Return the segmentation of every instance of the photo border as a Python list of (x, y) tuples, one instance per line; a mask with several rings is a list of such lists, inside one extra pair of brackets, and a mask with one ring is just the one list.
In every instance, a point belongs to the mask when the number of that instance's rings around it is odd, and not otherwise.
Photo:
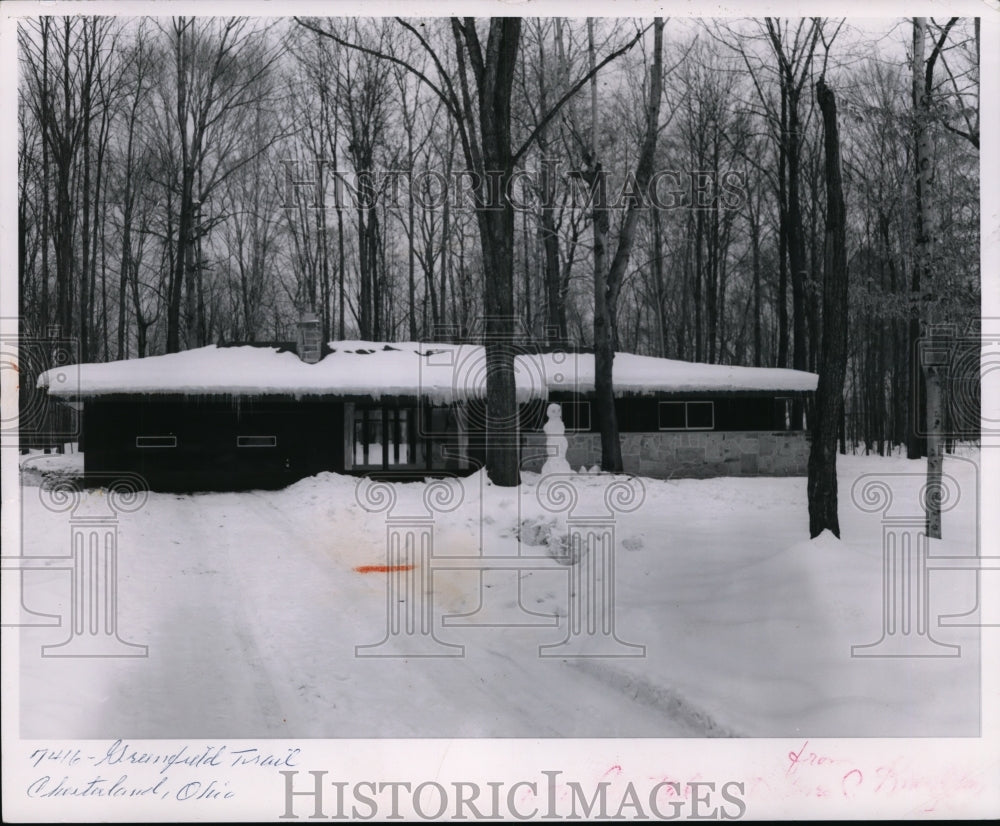
[[(985, 628), (982, 637), (982, 733), (980, 738), (769, 738), (730, 740), (518, 740), (263, 740), (225, 741), (229, 749), (265, 748), (276, 757), (266, 775), (232, 771), (226, 778), (221, 799), (199, 799), (193, 791), (186, 805), (164, 806), (157, 796), (137, 798), (108, 807), (102, 798), (27, 800), (21, 792), (33, 775), (29, 757), (39, 749), (61, 752), (61, 761), (72, 761), (75, 750), (102, 755), (115, 741), (23, 741), (19, 734), (19, 635), (5, 629), (2, 655), (3, 817), (10, 821), (96, 820), (123, 821), (280, 820), (285, 808), (280, 770), (293, 768), (301, 772), (327, 771), (326, 779), (350, 783), (369, 780), (447, 783), (459, 778), (514, 783), (543, 780), (545, 771), (560, 771), (562, 779), (589, 784), (634, 780), (716, 781), (745, 780), (746, 819), (783, 818), (997, 817), (1000, 813), (1000, 788), (996, 787), (1000, 733), (999, 632)], [(806, 9), (858, 17), (896, 17), (903, 7), (889, 2), (754, 2), (735, 8), (676, 2), (665, 8), (646, 2), (594, 4), (586, 8), (571, 2), (458, 2), (445, 7), (386, 0), (376, 3), (291, 2), (281, 6), (249, 1), (127, 3), (29, 2), (10, 0), (0, 5), (0, 110), (7, 114), (0, 132), (0, 218), (5, 243), (0, 244), (0, 300), (5, 308), (17, 307), (16, 244), (9, 243), (16, 220), (16, 124), (17, 68), (15, 18), (19, 15), (105, 12), (114, 14), (233, 13), (269, 16), (309, 13), (437, 15), (460, 8), (474, 14), (649, 16), (656, 12), (697, 18), (704, 9), (739, 17), (768, 13), (801, 16)], [(997, 226), (989, 221), (998, 214), (1000, 136), (1000, 14), (997, 3), (960, 0), (937, 3), (922, 1), (906, 6), (909, 13), (981, 15), (982, 19), (981, 204), (982, 315), (1000, 317), (1000, 252)], [(2, 434), (3, 553), (20, 546), (19, 519), (6, 517), (20, 510), (16, 435)], [(215, 740), (128, 741), (139, 750), (207, 755), (223, 741)], [(981, 450), (982, 502), (1000, 501), (1000, 451)], [(901, 780), (890, 795), (871, 794), (857, 779), (887, 766), (897, 766)], [(981, 548), (1000, 537), (1000, 508), (981, 508)], [(804, 768), (809, 759), (841, 783), (821, 796)], [(996, 380), (982, 384), (983, 409), (1000, 410), (1000, 389)], [(0, 319), (4, 335), (11, 334), (10, 319)], [(977, 785), (986, 791), (970, 798), (969, 789)], [(306, 805), (296, 804), (300, 819), (306, 819)]]

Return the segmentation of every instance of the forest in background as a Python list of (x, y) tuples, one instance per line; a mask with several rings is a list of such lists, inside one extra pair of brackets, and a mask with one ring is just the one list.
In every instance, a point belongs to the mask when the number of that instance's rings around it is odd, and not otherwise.
[[(164, 353), (217, 342), (291, 340), (301, 311), (315, 310), (327, 339), (416, 340), (467, 336), (485, 314), (486, 275), (475, 209), (452, 184), (466, 168), (462, 133), (437, 96), (406, 65), (463, 96), (476, 96), (450, 21), (377, 19), (127, 18), (77, 17), (22, 20), (19, 35), (18, 273), (23, 331), (40, 336), (54, 330), (77, 343), (79, 361), (103, 361)], [(617, 350), (711, 363), (819, 369), (826, 215), (823, 126), (814, 88), (821, 77), (837, 94), (850, 281), (844, 443), (882, 452), (901, 444), (920, 456), (911, 417), (920, 409), (915, 345), (929, 323), (952, 324), (974, 336), (980, 301), (978, 20), (931, 19), (924, 33), (924, 55), (913, 56), (913, 22), (771, 19), (665, 22), (654, 165), (661, 207), (639, 210), (614, 312)], [(514, 212), (513, 311), (529, 337), (546, 346), (594, 347), (594, 211), (586, 200), (597, 169), (621, 206), (605, 211), (611, 240), (620, 236), (646, 130), (654, 35), (646, 20), (523, 19), (511, 77), (510, 117), (521, 207)], [(917, 205), (919, 198), (934, 211), (932, 252), (924, 257)], [(592, 67), (611, 57), (590, 82), (573, 89)], [(402, 182), (402, 194), (391, 198), (386, 181)], [(916, 168), (920, 140), (930, 168)]]

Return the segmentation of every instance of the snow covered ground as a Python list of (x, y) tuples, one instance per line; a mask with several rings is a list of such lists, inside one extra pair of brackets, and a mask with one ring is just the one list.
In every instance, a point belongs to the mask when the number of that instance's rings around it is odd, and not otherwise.
[[(888, 480), (898, 512), (914, 511), (925, 464), (900, 458), (839, 457), (841, 542), (829, 535), (808, 541), (805, 478), (729, 478), (643, 482), (645, 499), (635, 511), (616, 516), (614, 624), (620, 641), (646, 646), (642, 657), (539, 657), (539, 647), (565, 638), (572, 566), (550, 558), (553, 546), (526, 543), (559, 535), (564, 521), (543, 511), (537, 496), (538, 475), (528, 475), (520, 489), (495, 488), (481, 474), (447, 484), (463, 486), (461, 505), (434, 519), (435, 569), (424, 594), (439, 641), (464, 647), (464, 656), (429, 658), (356, 657), (356, 646), (380, 642), (387, 629), (387, 575), (365, 567), (386, 565), (386, 514), (368, 512), (356, 501), (357, 478), (324, 473), (279, 491), (182, 495), (151, 493), (143, 507), (119, 517), (118, 619), (122, 639), (149, 646), (145, 659), (42, 658), (39, 648), (66, 639), (68, 627), (21, 629), (21, 737), (95, 738), (668, 737), (744, 736), (761, 737), (976, 736), (981, 729), (979, 631), (976, 627), (936, 627), (938, 615), (965, 613), (976, 605), (976, 575), (967, 569), (930, 573), (931, 626), (934, 639), (962, 648), (951, 658), (856, 658), (850, 647), (878, 640), (882, 625), (882, 513), (865, 513), (851, 501), (852, 484), (865, 473)], [(71, 513), (52, 513), (37, 496), (41, 472), (72, 474), (79, 471), (77, 456), (27, 456), (22, 462), (23, 554), (68, 554)], [(975, 451), (945, 460), (962, 494), (944, 521), (945, 540), (932, 542), (932, 555), (975, 555), (978, 500)], [(24, 572), (25, 605), (38, 613), (65, 614), (70, 594), (67, 570)], [(529, 555), (549, 562), (486, 574), (444, 567), (443, 557)], [(558, 625), (443, 626), (442, 616), (475, 612), (481, 598), (486, 601), (472, 619), (512, 623), (554, 616)], [(574, 481), (584, 509), (601, 502), (609, 477), (580, 475)], [(398, 513), (418, 513), (425, 483), (393, 484)], [(90, 490), (73, 518), (104, 506), (104, 490)]]

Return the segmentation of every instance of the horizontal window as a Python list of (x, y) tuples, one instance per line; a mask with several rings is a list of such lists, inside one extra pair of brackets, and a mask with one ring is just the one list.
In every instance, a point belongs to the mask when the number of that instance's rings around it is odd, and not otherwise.
[(165, 436), (136, 436), (136, 448), (171, 448), (176, 447), (177, 443), (176, 436), (170, 435)]
[(710, 401), (698, 401), (696, 402), (660, 402), (658, 409), (660, 430), (714, 430), (714, 403)]
[(276, 447), (277, 439), (273, 436), (237, 436), (237, 447)]
[(713, 429), (714, 425), (714, 406), (713, 402), (686, 402), (687, 425), (687, 429)]
[(659, 421), (658, 426), (660, 430), (686, 429), (686, 414), (684, 402), (661, 402), (659, 405)]

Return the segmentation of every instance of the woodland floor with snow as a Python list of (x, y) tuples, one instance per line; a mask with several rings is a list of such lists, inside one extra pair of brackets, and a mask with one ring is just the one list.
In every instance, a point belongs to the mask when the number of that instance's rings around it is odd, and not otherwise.
[[(65, 638), (70, 574), (64, 570), (23, 572), (24, 604), (34, 611), (63, 615), (63, 627), (21, 629), (21, 735), (26, 738), (335, 738), (436, 737), (977, 736), (980, 728), (980, 641), (977, 627), (938, 627), (938, 617), (965, 613), (976, 605), (977, 575), (969, 570), (930, 572), (931, 633), (937, 641), (961, 646), (961, 656), (942, 658), (857, 658), (851, 648), (878, 640), (882, 627), (882, 513), (867, 513), (851, 501), (852, 485), (865, 473), (886, 477), (899, 508), (917, 500), (925, 464), (900, 458), (841, 456), (839, 460), (841, 541), (828, 534), (808, 541), (805, 478), (643, 479), (644, 502), (616, 519), (614, 623), (620, 640), (646, 646), (642, 657), (539, 657), (539, 647), (566, 637), (571, 564), (487, 573), (441, 568), (423, 574), (437, 638), (464, 647), (464, 656), (440, 658), (357, 657), (355, 647), (381, 641), (387, 628), (386, 574), (372, 569), (386, 563), (386, 514), (368, 512), (356, 501), (357, 478), (323, 473), (278, 491), (189, 494), (151, 493), (143, 508), (119, 516), (118, 629), (123, 640), (148, 646), (148, 658), (115, 659), (43, 658), (40, 650)], [(563, 525), (537, 504), (538, 474), (527, 474), (520, 489), (496, 488), (480, 474), (446, 484), (463, 486), (461, 505), (434, 519), (434, 555), (546, 555)], [(37, 494), (42, 476), (79, 473), (81, 455), (22, 457), (22, 554), (69, 554), (70, 515), (47, 510)], [(932, 555), (974, 556), (977, 552), (977, 451), (945, 460), (945, 472), (958, 481), (962, 496), (944, 518), (944, 540), (931, 542)], [(482, 598), (479, 620), (552, 616), (557, 624), (474, 627), (442, 625), (442, 616), (474, 612)], [(427, 485), (413, 482), (393, 485), (401, 509), (420, 504)], [(582, 496), (602, 494), (609, 477), (581, 475), (574, 482)], [(101, 506), (102, 489), (87, 491), (81, 508)]]

